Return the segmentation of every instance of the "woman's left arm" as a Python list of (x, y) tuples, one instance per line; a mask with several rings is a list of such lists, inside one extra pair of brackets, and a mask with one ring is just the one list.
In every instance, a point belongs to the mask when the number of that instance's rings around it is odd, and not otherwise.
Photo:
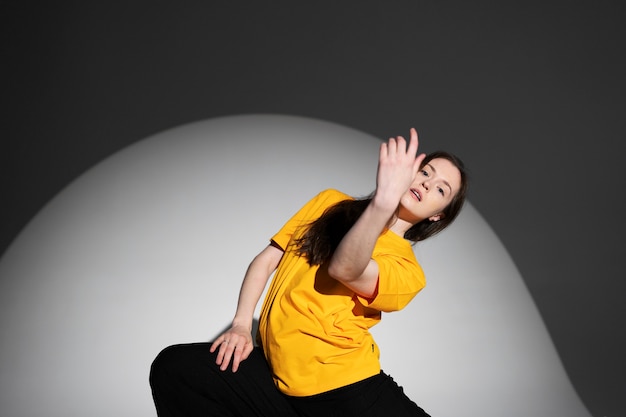
[(377, 239), (396, 210), (389, 211), (370, 204), (354, 225), (343, 238), (332, 256), (328, 266), (328, 272), (330, 276), (365, 298), (373, 298), (376, 293), (379, 271), (377, 263), (371, 258)]
[(424, 155), (416, 156), (418, 145), (418, 140), (416, 130), (411, 128), (411, 135), (408, 148), (404, 137), (392, 138), (387, 142), (381, 145), (379, 156), (377, 179), (377, 187), (371, 202), (356, 222), (343, 238), (331, 258), (328, 268), (329, 275), (360, 295), (369, 298), (375, 296), (378, 283), (379, 268), (376, 262), (371, 258), (377, 239), (395, 214), (401, 198), (413, 182)]

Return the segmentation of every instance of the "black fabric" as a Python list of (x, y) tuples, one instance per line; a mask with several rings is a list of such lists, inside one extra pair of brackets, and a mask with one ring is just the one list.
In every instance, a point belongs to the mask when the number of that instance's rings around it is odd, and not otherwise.
[(209, 352), (210, 342), (172, 346), (163, 350), (154, 361), (151, 368), (150, 381), (158, 417), (230, 416), (235, 417), (293, 417), (297, 415), (285, 398), (274, 385), (265, 357), (259, 348), (255, 348), (248, 358), (240, 364), (239, 370), (235, 374), (231, 370), (221, 371), (215, 362), (217, 354)]
[(290, 403), (297, 409), (299, 417), (342, 417), (346, 416), (371, 417), (386, 417), (390, 416), (399, 417), (430, 417), (425, 411), (419, 407), (405, 395), (402, 388), (389, 376), (381, 372), (380, 374), (350, 385), (324, 393), (309, 397), (290, 397)]
[(260, 348), (255, 348), (247, 360), (242, 362), (237, 372), (221, 371), (215, 362), (216, 354), (209, 351), (210, 343), (198, 343), (171, 346), (163, 350), (153, 362), (150, 374), (150, 381), (158, 417), (209, 417), (213, 416), (236, 417), (381, 417), (395, 416), (430, 417), (405, 395), (402, 389), (387, 375), (383, 373), (345, 387), (309, 397), (289, 397), (282, 394), (274, 385), (268, 365)]

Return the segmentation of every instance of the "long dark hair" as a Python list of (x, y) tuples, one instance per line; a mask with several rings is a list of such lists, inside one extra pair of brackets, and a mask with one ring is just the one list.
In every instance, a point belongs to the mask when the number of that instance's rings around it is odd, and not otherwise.
[[(297, 253), (307, 257), (309, 264), (314, 265), (320, 265), (330, 259), (343, 237), (355, 223), (372, 199), (371, 195), (365, 198), (344, 200), (328, 208), (319, 218), (308, 225), (308, 229), (295, 241)], [(452, 200), (443, 211), (443, 216), (437, 221), (432, 221), (425, 219), (414, 225), (405, 233), (404, 238), (415, 243), (437, 234), (451, 224), (458, 215), (464, 203), (468, 187), (468, 177), (464, 163), (455, 155), (442, 151), (437, 151), (427, 155), (422, 163), (422, 167), (434, 159), (442, 158), (448, 160), (459, 170), (461, 178), (460, 188)]]

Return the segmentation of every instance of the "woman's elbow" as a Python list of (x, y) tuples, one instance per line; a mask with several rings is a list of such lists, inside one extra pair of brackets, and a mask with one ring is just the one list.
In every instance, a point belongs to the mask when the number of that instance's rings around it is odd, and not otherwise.
[(332, 262), (328, 265), (327, 270), (327, 272), (330, 277), (338, 281), (343, 282), (346, 280), (347, 274), (348, 273), (347, 268), (344, 267), (336, 262)]
[(373, 298), (377, 292), (378, 284), (378, 273), (377, 268), (368, 267), (361, 271), (332, 264), (328, 266), (328, 275), (348, 288), (360, 295), (367, 298)]
[(330, 277), (340, 282), (345, 283), (353, 282), (359, 280), (363, 273), (363, 270), (354, 267), (353, 265), (336, 262), (331, 262), (328, 266), (327, 272)]

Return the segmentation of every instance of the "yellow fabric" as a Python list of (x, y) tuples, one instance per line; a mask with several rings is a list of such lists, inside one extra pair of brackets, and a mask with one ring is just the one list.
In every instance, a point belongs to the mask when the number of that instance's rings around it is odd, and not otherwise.
[(390, 231), (383, 233), (378, 240), (372, 257), (378, 264), (380, 270), (378, 292), (373, 301), (357, 296), (354, 292), (328, 276), (323, 267), (312, 267), (308, 265), (306, 258), (297, 256), (292, 249), (293, 238), (299, 236), (304, 226), (320, 216), (328, 206), (352, 197), (335, 190), (326, 190), (316, 196), (294, 215), (272, 239), (285, 253), (272, 280), (261, 310), (259, 335), (264, 351), (272, 370), (275, 383), (283, 393), (294, 396), (310, 396), (344, 386), (380, 373), (379, 351), (369, 329), (381, 320), (381, 311), (387, 312), (402, 309), (425, 285), (425, 278), (422, 270), (416, 260), (410, 242)]

